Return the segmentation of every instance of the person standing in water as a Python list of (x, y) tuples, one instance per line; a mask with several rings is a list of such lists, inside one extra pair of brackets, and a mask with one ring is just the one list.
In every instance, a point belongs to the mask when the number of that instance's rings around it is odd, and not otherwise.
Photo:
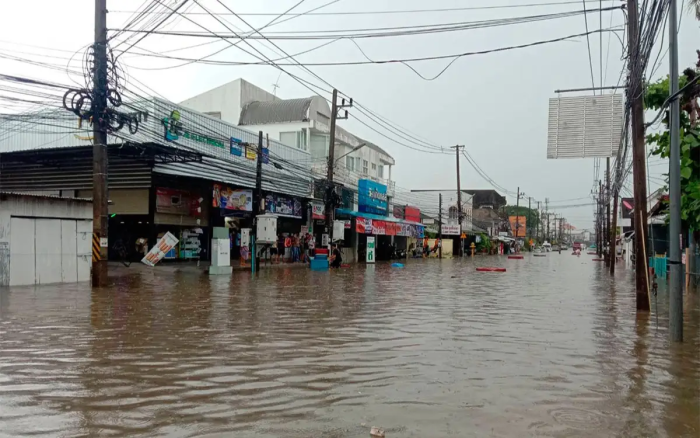
[(342, 263), (342, 254), (338, 246), (338, 244), (335, 244), (333, 248), (332, 255), (332, 261), (330, 266), (333, 268), (340, 268)]

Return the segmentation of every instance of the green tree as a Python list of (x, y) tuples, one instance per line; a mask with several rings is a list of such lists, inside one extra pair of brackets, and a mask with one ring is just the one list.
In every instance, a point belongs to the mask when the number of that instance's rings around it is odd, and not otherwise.
[[(686, 110), (689, 102), (700, 97), (697, 93), (692, 91), (695, 87), (691, 86), (688, 92), (684, 92), (681, 96), (681, 127), (680, 132), (681, 146), (681, 213), (684, 226), (694, 230), (700, 230), (700, 126), (692, 126), (689, 114)], [(649, 85), (645, 95), (645, 104), (646, 108), (657, 111), (661, 109), (669, 95), (669, 79), (665, 78)], [(664, 158), (668, 158), (670, 154), (670, 135), (668, 127), (668, 113), (666, 112), (663, 121), (663, 131), (646, 135), (647, 143), (654, 146), (650, 154)], [(684, 87), (693, 76), (694, 69), (687, 69), (679, 79), (680, 88)], [(666, 180), (668, 184), (668, 174)]]

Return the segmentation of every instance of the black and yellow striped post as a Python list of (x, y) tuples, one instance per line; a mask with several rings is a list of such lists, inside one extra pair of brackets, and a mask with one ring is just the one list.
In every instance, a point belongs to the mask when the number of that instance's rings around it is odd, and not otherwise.
[(100, 243), (100, 237), (98, 233), (93, 233), (92, 242), (92, 261), (95, 262), (102, 260), (101, 250)]

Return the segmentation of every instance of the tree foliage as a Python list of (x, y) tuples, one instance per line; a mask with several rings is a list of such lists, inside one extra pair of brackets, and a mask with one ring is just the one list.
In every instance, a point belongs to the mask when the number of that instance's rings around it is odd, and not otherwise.
[[(680, 132), (681, 146), (681, 212), (684, 225), (694, 230), (700, 230), (700, 126), (691, 126), (691, 121), (688, 112), (683, 109), (689, 101), (700, 97), (692, 93), (682, 93), (681, 98), (681, 127)], [(649, 85), (645, 95), (645, 105), (647, 109), (660, 110), (669, 96), (669, 79), (665, 78)], [(670, 134), (668, 126), (668, 112), (666, 112), (663, 122), (664, 129), (660, 132), (648, 134), (646, 138), (648, 144), (653, 145), (651, 155), (659, 156), (663, 158), (669, 158), (670, 152)], [(679, 79), (680, 89), (687, 84), (687, 77), (685, 73)], [(668, 174), (665, 180), (668, 184)]]

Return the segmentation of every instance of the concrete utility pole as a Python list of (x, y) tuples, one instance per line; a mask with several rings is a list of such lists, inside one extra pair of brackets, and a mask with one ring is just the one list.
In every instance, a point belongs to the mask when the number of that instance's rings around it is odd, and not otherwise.
[(107, 30), (106, 19), (107, 13), (106, 0), (95, 0), (95, 22), (93, 51), (94, 55), (93, 86), (92, 101), (93, 125), (93, 240), (92, 287), (105, 287), (108, 283), (108, 267), (107, 263), (108, 255), (108, 183), (107, 179), (108, 167), (107, 140), (107, 129), (109, 121), (106, 113), (108, 89), (106, 48), (107, 44)]
[(519, 202), (521, 195), (520, 191), (518, 186), (517, 190), (516, 203), (516, 220), (514, 228), (514, 236), (517, 242), (519, 223)]
[[(606, 187), (604, 200), (605, 200), (606, 215), (605, 226), (605, 242), (609, 242), (610, 238), (610, 198), (610, 185), (611, 181), (610, 170), (610, 159), (609, 156), (606, 160)], [(614, 249), (614, 245), (609, 245), (608, 253), (605, 259), (606, 266), (610, 265), (612, 257), (613, 257), (612, 253)]]
[(597, 242), (598, 240), (597, 249), (597, 253), (598, 257), (603, 256), (604, 236), (604, 227), (603, 223), (604, 219), (603, 214), (603, 196), (602, 181), (599, 180), (598, 201), (598, 216), (597, 223), (598, 227), (597, 234)]
[(537, 203), (537, 217), (538, 219), (536, 227), (536, 240), (539, 240), (539, 229), (541, 221), (540, 204), (539, 200)]
[(439, 220), (438, 231), (438, 243), (439, 241), (438, 248), (438, 256), (440, 260), (442, 257), (442, 195), (443, 194), (439, 193), (439, 217), (438, 222)]
[[(549, 234), (550, 230), (549, 221), (549, 215), (548, 208), (549, 198), (545, 198), (545, 214), (547, 223), (546, 224), (546, 234), (544, 239), (545, 241), (549, 241)], [(545, 231), (543, 226), (543, 233)]]
[(638, 4), (637, 0), (628, 0), (627, 5), (628, 14), (627, 27), (630, 76), (629, 88), (627, 96), (631, 103), (632, 147), (634, 207), (636, 300), (636, 307), (638, 311), (650, 311), (650, 304), (646, 248), (647, 220), (647, 204), (645, 154), (645, 137), (643, 101), (644, 94), (642, 86), (643, 72), (641, 66), (639, 31)]
[(463, 239), (461, 238), (462, 232), (461, 226), (462, 224), (463, 216), (461, 198), (461, 188), (460, 165), (460, 150), (465, 147), (462, 145), (456, 145), (451, 148), (454, 148), (456, 153), (456, 161), (457, 183), (457, 198), (458, 218), (458, 222), (460, 226), (460, 246), (458, 254), (459, 256), (463, 256)]
[(613, 190), (612, 197), (613, 195), (613, 206), (612, 221), (611, 232), (609, 237), (610, 241), (609, 245), (611, 249), (610, 274), (613, 275), (615, 274), (615, 267), (617, 260), (616, 255), (617, 257), (617, 226), (618, 204), (618, 194), (616, 190)]
[(257, 234), (257, 224), (256, 219), (259, 214), (264, 212), (262, 193), (262, 175), (263, 153), (263, 132), (259, 131), (257, 152), (256, 173), (256, 184), (253, 209), (253, 226), (251, 236), (251, 270), (253, 274), (256, 272), (257, 254), (256, 244)]
[(352, 99), (350, 99), (349, 104), (345, 105), (345, 99), (342, 99), (341, 105), (338, 105), (338, 90), (334, 89), (332, 94), (331, 113), (329, 140), (328, 162), (327, 177), (327, 182), (328, 186), (326, 192), (326, 222), (329, 232), (329, 240), (332, 245), (333, 241), (333, 224), (335, 209), (332, 193), (335, 191), (333, 179), (334, 175), (335, 153), (335, 139), (336, 123), (337, 119), (348, 119), (347, 110), (343, 117), (338, 116), (338, 112), (339, 108), (352, 107)]
[(528, 214), (526, 226), (526, 233), (528, 241), (531, 239), (531, 228), (532, 224), (531, 219), (532, 219), (531, 214), (531, 202), (532, 198), (528, 196)]
[(669, 92), (671, 97), (669, 122), (670, 134), (670, 144), (669, 177), (670, 189), (669, 198), (670, 202), (669, 211), (670, 218), (669, 255), (668, 263), (670, 267), (669, 304), (669, 334), (672, 342), (683, 342), (683, 305), (681, 267), (682, 233), (681, 228), (681, 198), (680, 175), (680, 108), (678, 94), (679, 87), (677, 25), (677, 0), (671, 0), (669, 14), (669, 29), (670, 87)]

